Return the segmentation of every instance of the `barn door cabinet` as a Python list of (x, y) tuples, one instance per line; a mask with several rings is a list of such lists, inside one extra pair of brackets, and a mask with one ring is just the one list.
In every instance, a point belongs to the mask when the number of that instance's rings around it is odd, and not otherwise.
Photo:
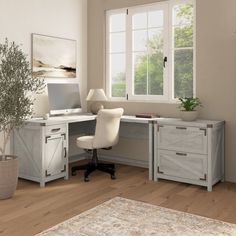
[(224, 121), (206, 121), (186, 122), (176, 119), (161, 119), (154, 125), (154, 141), (155, 145), (154, 164), (154, 179), (156, 182), (159, 178), (177, 181), (204, 186), (207, 186), (208, 191), (212, 191), (212, 186), (216, 183), (224, 180)]
[(68, 141), (67, 132), (68, 128), (67, 124), (59, 124), (45, 125), (32, 123), (28, 123), (19, 130), (14, 130), (12, 145), (13, 153), (19, 157), (19, 177), (22, 178), (34, 181), (39, 182), (41, 187), (45, 187), (45, 183), (59, 178), (63, 178), (68, 179)]

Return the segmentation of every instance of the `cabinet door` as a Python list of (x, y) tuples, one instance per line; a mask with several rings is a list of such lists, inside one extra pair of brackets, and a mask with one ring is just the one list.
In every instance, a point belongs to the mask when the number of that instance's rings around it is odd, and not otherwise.
[(171, 176), (179, 177), (187, 179), (198, 180), (204, 180), (206, 179), (207, 167), (207, 156), (205, 155), (194, 154), (177, 152), (164, 150), (158, 150), (158, 162), (157, 160), (158, 169), (157, 167), (158, 174), (163, 174)]
[(180, 126), (182, 127), (163, 125), (165, 126), (159, 126), (158, 129), (158, 149), (162, 149), (187, 152), (192, 153), (207, 154), (207, 130), (203, 128), (192, 127), (188, 127)]
[(65, 171), (66, 163), (66, 148), (63, 134), (59, 134), (57, 135), (47, 136), (46, 138), (45, 151), (45, 172), (46, 177), (51, 175), (55, 175)]

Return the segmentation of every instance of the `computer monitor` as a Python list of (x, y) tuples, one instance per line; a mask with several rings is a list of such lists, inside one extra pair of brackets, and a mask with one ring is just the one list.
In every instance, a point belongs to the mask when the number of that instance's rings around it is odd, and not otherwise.
[(79, 84), (77, 83), (51, 83), (47, 84), (48, 93), (49, 103), (50, 114), (53, 115), (69, 114), (82, 112), (80, 94), (79, 88)]

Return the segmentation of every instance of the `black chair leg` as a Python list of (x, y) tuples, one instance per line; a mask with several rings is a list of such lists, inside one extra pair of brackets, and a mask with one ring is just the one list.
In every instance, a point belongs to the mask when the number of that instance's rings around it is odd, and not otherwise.
[(84, 174), (84, 181), (87, 182), (89, 181), (89, 177), (88, 179), (89, 174), (90, 174), (98, 168), (93, 164), (88, 164), (86, 170)]
[(106, 163), (99, 163), (98, 165), (104, 168), (105, 169), (111, 169), (115, 171), (115, 165), (114, 164)]
[(104, 163), (100, 163), (98, 162), (97, 151), (95, 148), (93, 151), (93, 156), (91, 161), (89, 164), (80, 166), (76, 166), (72, 167), (71, 172), (72, 172), (72, 176), (75, 176), (77, 171), (80, 170), (85, 170), (84, 177), (84, 181), (87, 182), (89, 181), (89, 175), (96, 170), (99, 170), (103, 172), (107, 173), (111, 175), (111, 179), (115, 179), (115, 165), (113, 164)]
[(113, 167), (114, 168), (110, 168), (104, 165), (105, 164), (100, 164), (100, 162), (97, 167), (97, 169), (103, 172), (107, 173), (111, 175), (111, 179), (115, 179), (116, 178), (115, 175), (115, 168)]
[(76, 172), (79, 170), (86, 170), (88, 166), (88, 164), (85, 165), (77, 166), (72, 167), (71, 172), (72, 176), (76, 176)]

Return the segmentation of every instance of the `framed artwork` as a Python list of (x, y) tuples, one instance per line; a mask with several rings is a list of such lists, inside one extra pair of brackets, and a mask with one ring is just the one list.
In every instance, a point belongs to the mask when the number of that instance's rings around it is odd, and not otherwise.
[(49, 36), (37, 34), (32, 34), (32, 68), (33, 76), (37, 77), (68, 78), (76, 78), (76, 40), (67, 39)]

